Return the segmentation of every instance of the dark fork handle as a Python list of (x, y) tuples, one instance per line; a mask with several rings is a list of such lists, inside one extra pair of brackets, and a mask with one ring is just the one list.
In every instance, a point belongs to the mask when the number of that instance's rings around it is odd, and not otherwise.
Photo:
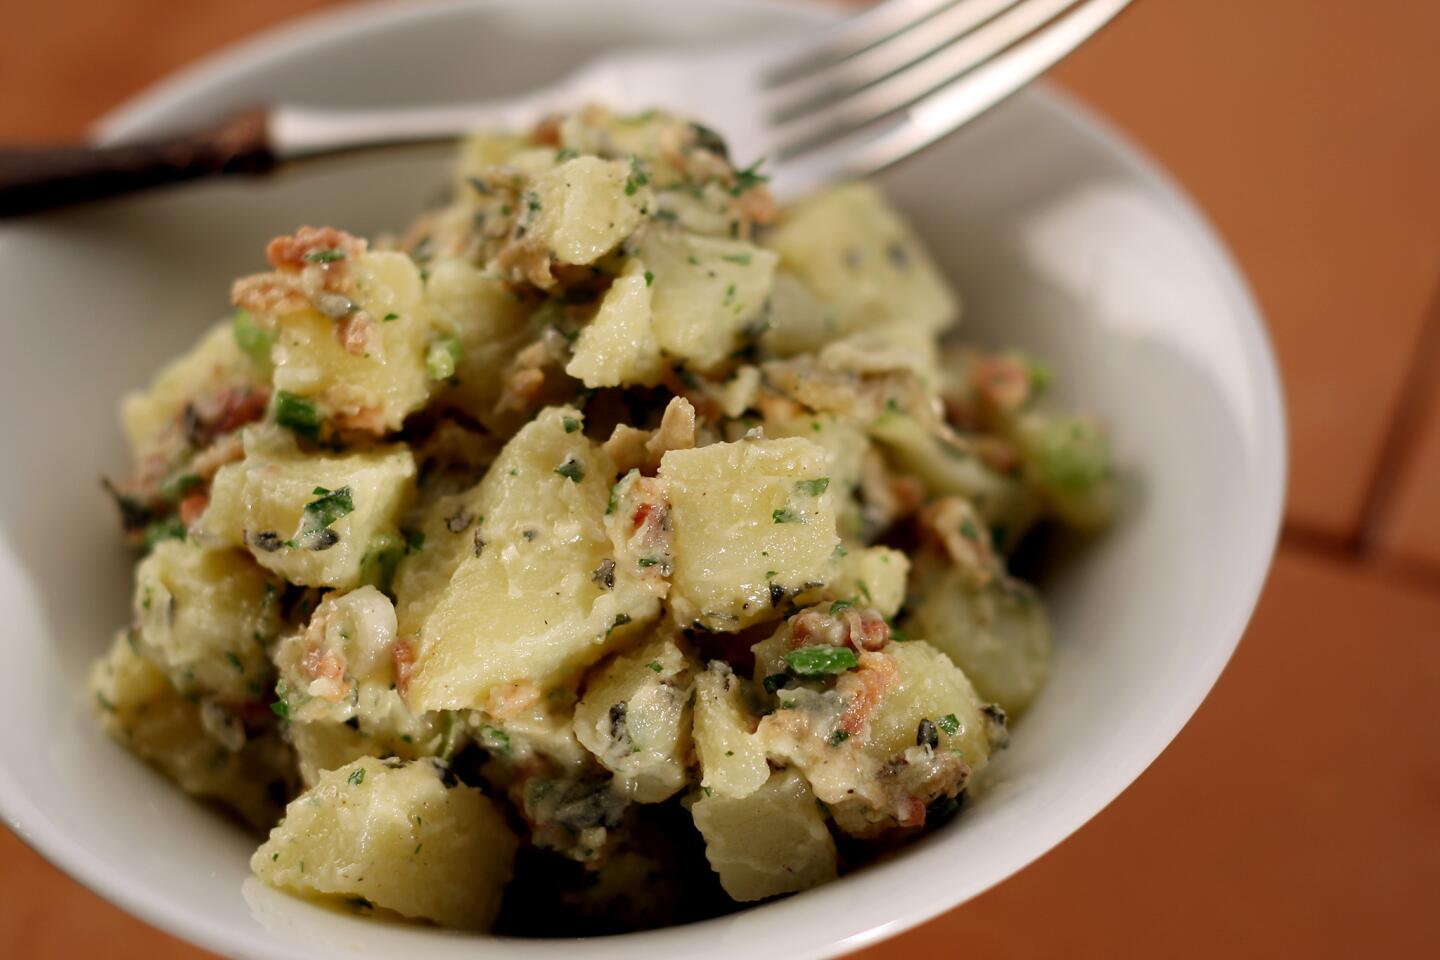
[(24, 148), (0, 150), (0, 218), (131, 192), (153, 186), (221, 174), (258, 174), (272, 169), (277, 162), (267, 135), (266, 115), (262, 109), (241, 113), (212, 129), (132, 144), (92, 147)]

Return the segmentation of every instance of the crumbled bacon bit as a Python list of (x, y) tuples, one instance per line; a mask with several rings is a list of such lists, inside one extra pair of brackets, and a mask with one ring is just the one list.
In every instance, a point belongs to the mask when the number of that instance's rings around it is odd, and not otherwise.
[(192, 525), (198, 521), (208, 505), (208, 494), (201, 492), (188, 495), (182, 499), (178, 506), (178, 510), (181, 521), (188, 527)]
[(416, 661), (415, 649), (405, 640), (398, 640), (394, 645), (392, 653), (392, 659), (396, 688), (403, 700), (407, 697), (408, 687)]
[(553, 114), (545, 117), (539, 121), (531, 131), (530, 139), (537, 144), (558, 147), (561, 143), (561, 128), (562, 120), (561, 116)]
[(988, 357), (978, 362), (971, 371), (972, 384), (981, 401), (992, 410), (1004, 413), (1012, 413), (1024, 405), (1030, 396), (1030, 379), (1024, 366), (1012, 357)]
[(763, 225), (771, 223), (778, 214), (778, 205), (771, 191), (766, 186), (757, 186), (746, 190), (741, 194), (737, 202), (742, 213), (752, 224)]
[(921, 534), (941, 549), (957, 570), (978, 586), (983, 586), (992, 580), (996, 563), (988, 529), (970, 503), (959, 497), (944, 497), (925, 507), (918, 516)]
[(997, 472), (1009, 473), (1019, 468), (1021, 462), (1018, 449), (1011, 443), (1002, 438), (991, 435), (978, 435), (972, 439), (972, 445), (976, 453), (986, 465)]
[[(343, 254), (345, 258), (318, 265), (328, 268), (333, 268), (364, 253), (367, 246), (366, 241), (336, 228), (303, 226), (293, 235), (279, 236), (272, 239), (266, 247), (266, 259), (277, 270), (300, 271), (317, 264), (307, 257), (321, 252), (336, 251)], [(338, 272), (344, 272), (342, 266)]]
[(893, 658), (883, 653), (865, 652), (860, 655), (860, 663), (858, 668), (845, 674), (836, 686), (846, 701), (838, 727), (854, 737), (859, 737), (866, 732), (871, 717), (878, 708), (888, 690), (895, 686), (900, 678), (899, 670)]
[(335, 329), (336, 338), (346, 352), (354, 356), (366, 356), (372, 348), (372, 339), (377, 327), (363, 311), (357, 311), (346, 315), (336, 320)]
[(503, 685), (491, 691), (486, 699), (485, 711), (493, 717), (500, 720), (512, 719), (541, 700), (542, 693), (539, 687), (531, 681), (518, 681)]
[(895, 814), (898, 825), (903, 828), (914, 828), (924, 826), (926, 818), (926, 808), (924, 803), (911, 795), (897, 799), (895, 806)]
[(225, 390), (217, 397), (218, 411), (211, 416), (203, 418), (212, 436), (230, 433), (249, 423), (263, 419), (270, 397), (269, 389), (244, 386)]
[[(332, 650), (320, 644), (308, 645), (301, 657), (300, 666), (306, 677), (313, 681), (327, 681), (322, 684), (312, 684), (308, 692), (331, 702), (338, 702), (349, 693), (351, 684), (344, 676), (344, 665), (338, 655)], [(314, 632), (312, 620), (312, 628), (307, 628), (307, 634)], [(320, 629), (323, 636), (323, 623)]]
[(310, 304), (309, 293), (298, 276), (275, 273), (265, 273), (238, 278), (232, 286), (231, 301), (234, 306), (258, 314), (280, 314), (297, 312), (308, 308)]

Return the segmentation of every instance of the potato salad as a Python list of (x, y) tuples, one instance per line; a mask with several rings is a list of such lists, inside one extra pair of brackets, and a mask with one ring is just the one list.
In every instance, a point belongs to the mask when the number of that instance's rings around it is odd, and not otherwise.
[(1095, 530), (1108, 520), (1115, 489), (1107, 441), (1094, 420), (1047, 407), (1048, 368), (1034, 357), (954, 341), (959, 302), (914, 232), (874, 186), (854, 182), (779, 208), (759, 166), (737, 167), (714, 130), (659, 112), (623, 116), (594, 106), (523, 132), (479, 135), (463, 143), (447, 198), (398, 235), (366, 238), (321, 225), (274, 238), (229, 293), (235, 310), (121, 408), (134, 467), (106, 483), (138, 558), (130, 617), (93, 669), (90, 689), (104, 730), (189, 793), (225, 808), (264, 837), (250, 864), (265, 884), (358, 913), (517, 935), (595, 934), (681, 923), (812, 887), (865, 864), (952, 817), (1044, 684), (1052, 641), (1041, 597), (1010, 568), (1040, 543), (1035, 527)]

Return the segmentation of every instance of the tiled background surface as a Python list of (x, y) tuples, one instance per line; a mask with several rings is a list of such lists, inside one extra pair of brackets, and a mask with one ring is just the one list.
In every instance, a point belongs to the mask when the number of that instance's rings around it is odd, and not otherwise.
[[(1286, 531), (1274, 573), (1246, 639), (1213, 695), (1168, 752), (1123, 797), (1061, 847), (1008, 882), (938, 920), (860, 955), (867, 959), (956, 955), (957, 943), (978, 957), (1433, 956), (1440, 926), (1440, 607), (1440, 55), (1440, 3), (1412, 0), (1139, 0), (1134, 9), (1054, 73), (1057, 81), (1095, 105), (1166, 164), (1213, 218), (1250, 277), (1271, 324), (1286, 382), (1292, 431), (1292, 473)], [(0, 0), (0, 140), (77, 136), (97, 115), (163, 74), (235, 38), (323, 5), (323, 0), (70, 0), (45, 4)], [(201, 955), (97, 900), (0, 830), (0, 956), (45, 959), (95, 954), (153, 959)]]

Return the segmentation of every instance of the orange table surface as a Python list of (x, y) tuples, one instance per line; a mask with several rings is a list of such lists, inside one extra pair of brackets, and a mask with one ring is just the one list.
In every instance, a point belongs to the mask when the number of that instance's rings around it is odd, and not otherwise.
[[(1215, 220), (1256, 289), (1279, 351), (1292, 426), (1292, 466), (1285, 538), (1256, 619), (1216, 690), (1168, 752), (1119, 800), (1054, 852), (987, 894), (916, 930), (857, 955), (868, 959), (968, 955), (995, 957), (1434, 956), (1440, 921), (1440, 728), (1432, 706), (1440, 699), (1440, 175), (1440, 2), (1412, 0), (1139, 0), (1132, 10), (1053, 72), (1053, 79), (1100, 109), (1166, 165)], [(260, 28), (325, 5), (327, 0), (69, 0), (51, 5), (0, 0), (0, 139), (38, 141), (77, 136), (101, 113), (166, 72)], [(0, 957), (57, 958), (101, 951), (117, 959), (203, 956), (98, 900), (0, 830)]]

